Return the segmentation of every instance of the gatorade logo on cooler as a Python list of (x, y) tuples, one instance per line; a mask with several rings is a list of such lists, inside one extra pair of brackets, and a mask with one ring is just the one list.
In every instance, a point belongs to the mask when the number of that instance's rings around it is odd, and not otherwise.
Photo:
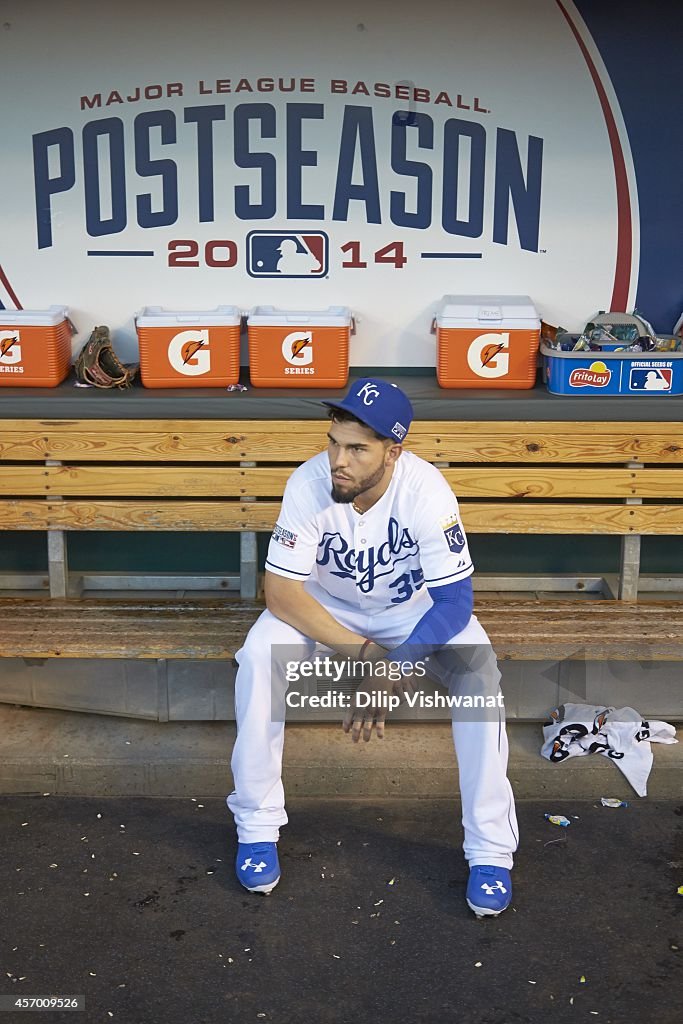
[(9, 365), (18, 364), (21, 360), (20, 332), (16, 331), (2, 331), (0, 334), (0, 364)]
[(612, 371), (608, 369), (605, 363), (601, 361), (596, 361), (591, 363), (590, 367), (576, 368), (571, 371), (569, 378), (569, 385), (578, 388), (587, 386), (598, 387), (606, 387), (611, 379)]
[(285, 367), (285, 374), (314, 374), (315, 370), (311, 365), (313, 361), (313, 337), (311, 331), (298, 331), (287, 334), (282, 343), (282, 354), (289, 366)]
[(176, 334), (171, 340), (168, 347), (168, 356), (171, 367), (179, 373), (189, 376), (198, 376), (208, 373), (210, 369), (209, 330), (188, 330)]
[(491, 332), (477, 336), (470, 344), (467, 355), (467, 362), (471, 371), (480, 377), (492, 379), (504, 376), (509, 372), (509, 332)]

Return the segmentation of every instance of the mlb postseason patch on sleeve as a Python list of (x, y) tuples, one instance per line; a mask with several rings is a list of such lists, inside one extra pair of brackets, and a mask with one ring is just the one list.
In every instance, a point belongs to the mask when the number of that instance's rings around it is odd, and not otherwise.
[(439, 522), (443, 530), (447, 545), (450, 551), (457, 554), (463, 550), (465, 543), (465, 538), (456, 514), (452, 514)]
[(297, 534), (283, 528), (277, 523), (272, 534), (272, 539), (276, 541), (285, 547), (292, 549), (295, 548), (297, 542), (298, 536)]

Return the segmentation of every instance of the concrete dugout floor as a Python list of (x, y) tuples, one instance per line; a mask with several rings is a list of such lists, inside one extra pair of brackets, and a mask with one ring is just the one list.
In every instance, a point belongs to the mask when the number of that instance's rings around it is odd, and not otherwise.
[[(236, 730), (233, 722), (159, 722), (50, 709), (0, 705), (0, 794), (40, 794), (46, 791), (62, 796), (222, 797), (231, 790), (230, 758)], [(354, 745), (338, 723), (291, 723), (287, 725), (284, 758), (284, 780), (288, 797), (349, 798), (451, 798), (459, 791), (450, 722), (409, 723), (389, 720), (384, 740)], [(615, 764), (600, 754), (578, 757), (556, 765), (539, 756), (543, 738), (541, 722), (511, 722), (507, 726), (510, 748), (508, 775), (517, 799), (592, 799), (604, 794), (629, 799), (634, 792)], [(671, 745), (652, 743), (654, 763), (647, 785), (650, 799), (678, 799), (683, 791), (683, 742)]]
[[(50, 796), (0, 796), (1, 850), (6, 895), (2, 921), (0, 995), (85, 994), (85, 1014), (47, 1014), (47, 1019), (130, 1024), (241, 1024), (262, 1021), (295, 1024), (456, 1021), (462, 1024), (574, 1022), (672, 1024), (680, 1019), (681, 994), (680, 954), (683, 865), (680, 832), (683, 809), (672, 801), (634, 798), (626, 810), (568, 798), (518, 804), (522, 841), (516, 860), (514, 906), (498, 919), (477, 921), (463, 902), (467, 870), (462, 857), (458, 806), (445, 800), (292, 800), (280, 845), (283, 879), (270, 898), (247, 894), (233, 878), (235, 840), (223, 799), (78, 798)], [(573, 820), (567, 830), (546, 823), (544, 811), (563, 813)], [(26, 1019), (10, 1012), (0, 1020)]]

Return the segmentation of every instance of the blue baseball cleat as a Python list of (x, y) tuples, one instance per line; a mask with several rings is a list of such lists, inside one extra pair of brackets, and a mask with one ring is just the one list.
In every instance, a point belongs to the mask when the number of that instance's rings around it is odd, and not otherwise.
[(512, 896), (512, 884), (509, 870), (500, 866), (478, 865), (471, 868), (466, 894), (466, 899), (469, 907), (478, 917), (491, 916), (497, 916), (509, 906)]
[(236, 862), (236, 872), (239, 882), (250, 892), (269, 894), (278, 883), (280, 879), (280, 869), (277, 851), (277, 844), (273, 842), (258, 842), (256, 843), (238, 843)]

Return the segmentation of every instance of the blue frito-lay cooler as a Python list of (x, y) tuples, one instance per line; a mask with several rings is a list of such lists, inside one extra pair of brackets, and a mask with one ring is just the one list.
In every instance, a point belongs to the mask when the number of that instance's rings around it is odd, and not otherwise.
[(542, 342), (543, 373), (548, 390), (555, 395), (593, 395), (608, 396), (631, 395), (683, 395), (683, 352), (660, 352), (644, 353), (600, 351), (592, 352), (567, 352), (555, 350)]

